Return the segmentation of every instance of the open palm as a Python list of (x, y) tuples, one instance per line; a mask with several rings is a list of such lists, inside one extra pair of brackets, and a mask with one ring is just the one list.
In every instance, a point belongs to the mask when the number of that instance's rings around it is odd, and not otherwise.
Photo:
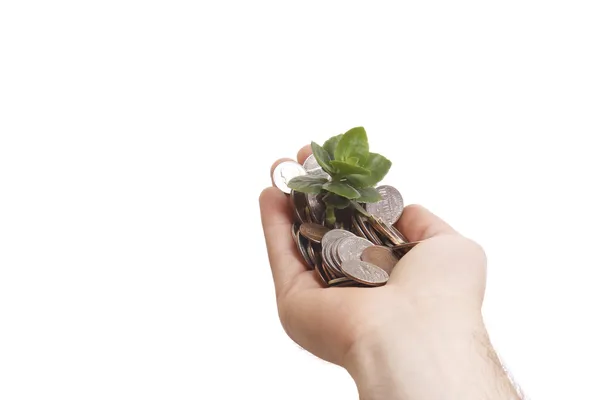
[[(344, 358), (355, 343), (368, 336), (380, 336), (385, 333), (394, 334), (400, 329), (414, 308), (410, 306), (416, 302), (440, 306), (481, 307), (485, 286), (485, 255), (477, 244), (461, 235), (443, 221), (421, 206), (413, 205), (406, 207), (396, 227), (411, 241), (424, 240), (402, 258), (393, 271), (387, 285), (375, 288), (335, 287), (323, 288), (314, 272), (307, 269), (296, 248), (290, 233), (293, 220), (292, 211), (287, 196), (276, 188), (270, 187), (261, 192), (260, 204), (263, 227), (276, 290), (278, 310), (282, 325), (289, 336), (298, 344), (320, 358), (340, 365), (344, 365)], [(306, 146), (298, 152), (298, 162), (302, 163), (311, 154), (310, 147)], [(279, 163), (282, 159), (274, 164), (271, 171)]]

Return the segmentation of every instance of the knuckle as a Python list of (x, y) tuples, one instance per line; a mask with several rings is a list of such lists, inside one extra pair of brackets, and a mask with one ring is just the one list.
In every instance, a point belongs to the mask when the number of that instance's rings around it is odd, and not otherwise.
[(449, 257), (454, 260), (469, 260), (469, 265), (477, 266), (476, 268), (486, 267), (487, 263), (487, 255), (482, 245), (470, 238), (460, 235), (444, 235), (429, 239), (433, 242), (436, 242), (440, 244), (440, 249), (448, 254)]
[(485, 251), (485, 250), (481, 244), (470, 238), (465, 238), (466, 244), (471, 248), (474, 253), (476, 253), (484, 259), (487, 259), (487, 255)]
[(471, 238), (461, 237), (462, 244), (462, 248), (464, 252), (470, 255), (470, 259), (474, 261), (473, 265), (477, 266), (476, 268), (485, 270), (487, 267), (487, 255), (482, 245)]

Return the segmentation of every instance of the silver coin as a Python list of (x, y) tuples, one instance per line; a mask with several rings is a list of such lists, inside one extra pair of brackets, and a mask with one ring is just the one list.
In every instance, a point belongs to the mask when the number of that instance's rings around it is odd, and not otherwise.
[(339, 229), (332, 229), (323, 236), (321, 240), (321, 244), (323, 248), (330, 246), (333, 242), (335, 240), (342, 237), (354, 237), (355, 235), (351, 232), (345, 230)]
[(299, 252), (303, 258), (307, 267), (308, 266), (309, 269), (314, 269), (315, 266), (308, 252), (307, 248), (309, 245), (309, 241), (299, 234), (301, 233), (298, 231), (295, 237), (296, 244)]
[(402, 256), (406, 255), (409, 251), (420, 243), (424, 242), (422, 241), (417, 241), (415, 242), (409, 242), (405, 243), (392, 247), (392, 248), (395, 252), (401, 256)]
[(354, 282), (353, 280), (345, 276), (342, 277), (333, 279), (329, 281), (328, 284), (330, 286), (336, 286), (342, 284), (348, 283), (350, 282)]
[(382, 198), (379, 202), (366, 204), (366, 211), (371, 214), (380, 218), (389, 225), (392, 225), (396, 223), (402, 214), (404, 206), (403, 199), (399, 191), (394, 187), (387, 185), (383, 185), (376, 188), (376, 189), (380, 194)]
[(328, 278), (325, 274), (323, 270), (323, 266), (322, 264), (319, 264), (315, 265), (315, 270), (321, 281), (325, 287), (329, 286), (328, 283), (329, 279), (326, 278)]
[(362, 237), (366, 239), (368, 239), (365, 232), (362, 229), (358, 222), (357, 216), (353, 215), (351, 220), (352, 224), (352, 232), (356, 234), (357, 236)]
[(290, 198), (293, 205), (294, 215), (296, 222), (303, 223), (309, 222), (306, 214), (305, 210), (307, 206), (305, 193), (303, 193), (292, 190), (290, 194)]
[(336, 271), (338, 275), (343, 275), (340, 268), (341, 266), (341, 260), (339, 256), (339, 250), (338, 252), (340, 242), (347, 238), (343, 237), (335, 240), (329, 247), (328, 252), (328, 256), (331, 261), (330, 266)]
[(326, 264), (327, 266), (327, 270), (331, 279), (339, 278), (340, 276), (344, 276), (344, 275), (338, 266), (331, 259), (331, 254), (329, 255), (329, 259)]
[(326, 173), (318, 163), (316, 159), (312, 153), (305, 161), (303, 164), (304, 169), (306, 170), (307, 174), (312, 175), (323, 177), (330, 178), (329, 174)]
[(313, 223), (316, 221), (314, 221), (310, 212), (310, 207), (309, 209), (308, 203), (304, 208), (303, 215), (305, 216), (307, 224), (308, 223)]
[(356, 218), (357, 222), (359, 226), (365, 234), (366, 235), (366, 239), (370, 240), (373, 244), (377, 245), (381, 245), (383, 244), (381, 240), (370, 224), (368, 225), (366, 221), (362, 215), (357, 215)]
[(290, 194), (291, 190), (287, 185), (290, 180), (297, 176), (302, 176), (307, 174), (307, 173), (303, 166), (298, 163), (294, 161), (284, 161), (277, 165), (273, 172), (272, 178), (274, 183), (279, 189), (285, 193)]
[(331, 279), (333, 279), (340, 276), (341, 270), (339, 273), (329, 264), (325, 260), (325, 258), (323, 258), (323, 264), (322, 262), (323, 269), (326, 275), (327, 276)]
[(405, 236), (393, 225), (390, 226), (390, 227), (393, 232), (403, 241), (407, 243), (409, 242)]
[(366, 239), (358, 237), (342, 238), (337, 245), (337, 253), (342, 266), (346, 261), (357, 259), (360, 259), (362, 252), (367, 248), (373, 246), (373, 243)]
[(291, 190), (289, 198), (290, 205), (294, 215), (294, 222), (302, 223), (298, 215), (297, 210), (298, 207), (296, 206), (295, 191), (293, 190)]
[(348, 281), (338, 283), (334, 285), (329, 286), (331, 287), (335, 287), (339, 288), (348, 287), (367, 287), (367, 285), (360, 284), (360, 283), (353, 280), (352, 279), (348, 279)]
[(329, 245), (322, 247), (322, 256), (325, 264), (327, 268), (331, 273), (331, 275), (337, 275), (336, 271), (338, 268), (336, 265), (335, 261), (333, 260), (332, 253), (333, 243), (330, 243)]
[(315, 251), (310, 242), (309, 241), (306, 248), (307, 252), (307, 253), (313, 266), (317, 264), (317, 260)]
[(371, 286), (380, 286), (386, 283), (390, 276), (382, 269), (370, 263), (356, 259), (346, 261), (342, 265), (342, 271), (350, 278), (360, 283)]
[(292, 225), (292, 237), (295, 238), (299, 230), (300, 224), (299, 224), (295, 222)]
[(319, 223), (324, 220), (326, 207), (322, 202), (318, 200), (318, 194), (306, 194), (308, 204), (312, 218)]
[(333, 261), (331, 258), (331, 246), (322, 246), (321, 249), (321, 257), (323, 260), (323, 269), (326, 270), (329, 275), (334, 275), (333, 270), (334, 272), (334, 268), (332, 267)]
[(375, 230), (381, 234), (385, 239), (389, 241), (394, 245), (398, 245), (404, 243), (404, 240), (400, 236), (396, 235), (395, 231), (390, 228), (394, 225), (389, 225), (381, 218), (374, 216), (369, 217), (370, 226)]
[(310, 251), (311, 249), (314, 254), (315, 262), (315, 264), (320, 263), (318, 264), (322, 263), (322, 255), (320, 246), (310, 243)]

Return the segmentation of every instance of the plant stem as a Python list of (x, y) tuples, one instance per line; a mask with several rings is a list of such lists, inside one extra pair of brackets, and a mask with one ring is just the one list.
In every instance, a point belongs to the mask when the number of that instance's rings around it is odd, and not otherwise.
[(358, 212), (367, 217), (371, 217), (371, 214), (366, 211), (357, 201), (353, 200), (351, 200), (351, 203), (352, 205)]
[(332, 226), (334, 226), (336, 221), (335, 208), (335, 207), (331, 205), (327, 205), (326, 208), (326, 221), (327, 225)]

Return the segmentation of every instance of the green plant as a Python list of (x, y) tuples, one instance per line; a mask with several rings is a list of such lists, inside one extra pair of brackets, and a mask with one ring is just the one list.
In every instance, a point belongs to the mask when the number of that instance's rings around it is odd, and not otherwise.
[(380, 201), (381, 197), (374, 186), (383, 179), (393, 163), (380, 154), (370, 152), (367, 135), (364, 127), (355, 127), (342, 134), (331, 137), (321, 146), (313, 141), (310, 146), (318, 163), (329, 176), (329, 178), (316, 175), (307, 175), (295, 177), (288, 182), (288, 186), (295, 191), (306, 193), (319, 194), (326, 206), (326, 223), (332, 226), (336, 220), (335, 210), (354, 206), (359, 212), (365, 212), (359, 203), (368, 203)]

